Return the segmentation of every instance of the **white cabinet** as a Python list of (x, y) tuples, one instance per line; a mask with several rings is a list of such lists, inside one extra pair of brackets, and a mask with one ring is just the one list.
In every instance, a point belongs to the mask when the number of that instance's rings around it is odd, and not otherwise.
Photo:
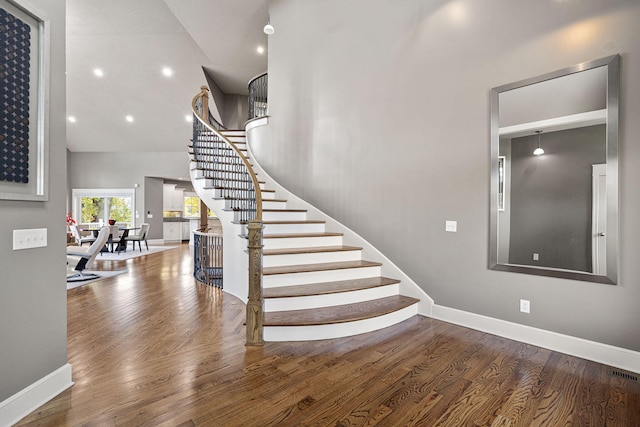
[(181, 223), (182, 229), (182, 240), (190, 240), (191, 229), (189, 220)]
[(183, 211), (183, 190), (176, 189), (174, 184), (163, 184), (163, 210), (168, 211)]
[(190, 221), (184, 222), (163, 222), (163, 239), (166, 241), (181, 241), (190, 239), (191, 232)]
[(163, 239), (166, 241), (180, 241), (182, 236), (181, 223), (179, 222), (163, 222)]

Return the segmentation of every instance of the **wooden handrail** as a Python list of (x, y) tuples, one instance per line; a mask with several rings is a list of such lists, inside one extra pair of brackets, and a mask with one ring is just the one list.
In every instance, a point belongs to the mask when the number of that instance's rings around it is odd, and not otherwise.
[[(262, 196), (259, 182), (248, 160), (240, 150), (227, 138), (210, 124), (208, 119), (209, 115), (208, 104), (208, 94), (209, 90), (206, 86), (202, 86), (199, 94), (195, 96), (192, 102), (192, 110), (195, 117), (198, 120), (211, 131), (214, 133), (232, 149), (242, 161), (252, 181), (255, 190), (256, 200), (256, 220), (262, 221)], [(206, 117), (202, 117), (197, 110), (197, 101), (201, 98), (202, 100), (202, 114)]]
[[(208, 109), (208, 90), (207, 86), (202, 86), (199, 94), (195, 96), (192, 102), (192, 109), (195, 117), (203, 126), (214, 134), (240, 158), (248, 175), (250, 176), (254, 191), (249, 191), (249, 198), (255, 193), (255, 217), (247, 216), (248, 251), (249, 259), (248, 298), (246, 312), (246, 345), (263, 345), (263, 339), (264, 301), (262, 289), (262, 260), (263, 256), (262, 233), (263, 228), (262, 215), (262, 196), (259, 182), (248, 160), (240, 150), (228, 139), (221, 133), (222, 125), (212, 118)], [(194, 122), (194, 157), (196, 152), (196, 144), (200, 130)], [(214, 120), (216, 125), (211, 124), (210, 120)], [(198, 111), (198, 104), (200, 100), (200, 111)], [(252, 209), (246, 212), (251, 213)]]

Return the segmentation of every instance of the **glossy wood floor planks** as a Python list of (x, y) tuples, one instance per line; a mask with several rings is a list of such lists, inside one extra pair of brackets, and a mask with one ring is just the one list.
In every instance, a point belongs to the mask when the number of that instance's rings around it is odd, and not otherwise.
[(627, 426), (640, 426), (640, 384), (611, 374), (607, 366), (427, 318), (415, 317), (385, 330), (341, 339), (296, 343), (268, 343), (263, 347), (245, 347), (244, 305), (233, 296), (193, 281), (191, 249), (185, 244), (180, 248), (122, 262), (101, 263), (107, 269), (129, 268), (128, 273), (68, 291), (68, 359), (72, 365), (75, 385), (21, 421), (20, 426), (397, 426)]

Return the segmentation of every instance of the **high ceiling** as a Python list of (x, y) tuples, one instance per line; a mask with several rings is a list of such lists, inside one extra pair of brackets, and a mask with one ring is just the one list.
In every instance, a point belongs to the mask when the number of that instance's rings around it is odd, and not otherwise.
[[(207, 70), (222, 90), (228, 94), (247, 94), (246, 85), (251, 78), (265, 71), (267, 66), (266, 55), (255, 52), (258, 46), (267, 47), (267, 37), (261, 30), (267, 20), (267, 0), (67, 0), (67, 114), (76, 120), (67, 124), (67, 146), (72, 152), (157, 151), (184, 151), (191, 134), (191, 124), (184, 119), (190, 112), (191, 99), (206, 82), (203, 67)], [(161, 71), (168, 66), (174, 73), (168, 77)], [(105, 74), (100, 78), (93, 73), (97, 67)], [(125, 116), (131, 116), (134, 121), (128, 122)]]

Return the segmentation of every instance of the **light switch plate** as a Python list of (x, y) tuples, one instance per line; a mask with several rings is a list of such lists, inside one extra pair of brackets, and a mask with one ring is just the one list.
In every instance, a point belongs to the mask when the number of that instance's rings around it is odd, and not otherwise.
[(450, 232), (457, 232), (457, 221), (451, 221), (447, 220), (445, 224), (445, 231)]
[(13, 230), (13, 250), (21, 250), (47, 246), (47, 230), (45, 227), (40, 229), (31, 229)]

